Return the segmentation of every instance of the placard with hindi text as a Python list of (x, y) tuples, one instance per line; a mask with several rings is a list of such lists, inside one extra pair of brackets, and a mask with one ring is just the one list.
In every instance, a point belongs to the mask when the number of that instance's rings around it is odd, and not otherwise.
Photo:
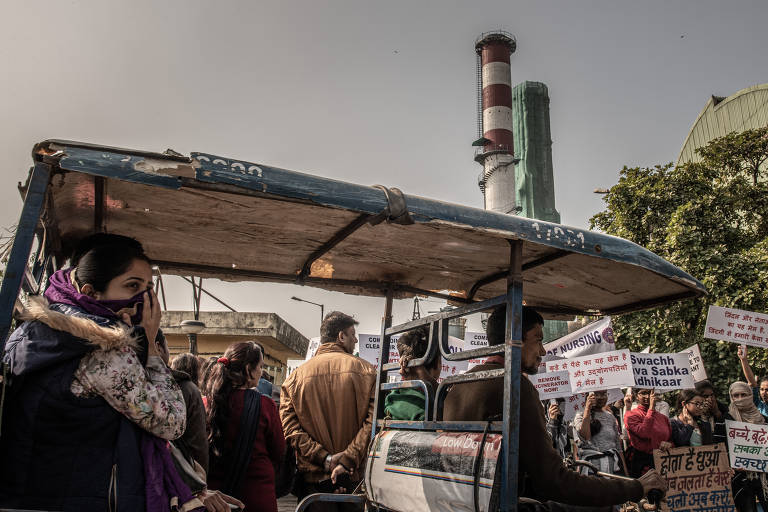
[(661, 507), (662, 511), (689, 512), (735, 512), (735, 507), (731, 490), (731, 478), (726, 450), (723, 443), (712, 445), (674, 448), (667, 451), (654, 450), (653, 455), (656, 469), (662, 477), (666, 479), (668, 487), (666, 498)]

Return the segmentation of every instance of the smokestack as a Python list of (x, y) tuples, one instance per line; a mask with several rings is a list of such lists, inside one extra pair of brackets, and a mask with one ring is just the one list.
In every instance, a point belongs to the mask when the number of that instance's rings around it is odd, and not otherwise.
[(483, 166), (483, 171), (478, 180), (480, 188), (484, 195), (485, 208), (507, 214), (517, 214), (517, 206), (515, 202), (515, 165), (517, 161), (514, 156), (513, 126), (510, 57), (516, 48), (516, 41), (513, 34), (501, 31), (482, 34), (476, 42), (475, 47), (478, 58), (478, 111), (479, 138), (472, 145), (479, 146), (474, 159)]

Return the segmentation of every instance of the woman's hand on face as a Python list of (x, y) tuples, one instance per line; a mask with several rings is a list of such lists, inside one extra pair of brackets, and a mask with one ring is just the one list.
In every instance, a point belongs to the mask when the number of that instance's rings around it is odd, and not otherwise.
[(161, 311), (158, 299), (154, 291), (150, 289), (144, 293), (143, 302), (142, 320), (140, 324), (145, 330), (146, 335), (149, 342), (149, 351), (150, 355), (158, 355), (157, 352), (155, 342), (160, 325), (161, 317)]
[(560, 413), (560, 410), (558, 404), (554, 404), (550, 403), (548, 409), (549, 419), (553, 421), (556, 420)]
[(655, 389), (652, 389), (650, 393), (649, 404), (648, 409), (652, 411), (655, 407), (656, 402), (656, 398)]
[(585, 414), (589, 412), (591, 412), (595, 405), (595, 401), (596, 401), (594, 393), (590, 393), (587, 398), (585, 404)]

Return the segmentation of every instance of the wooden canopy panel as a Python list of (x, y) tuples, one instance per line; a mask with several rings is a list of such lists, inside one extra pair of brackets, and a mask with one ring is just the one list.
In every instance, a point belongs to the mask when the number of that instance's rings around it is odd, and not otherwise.
[[(97, 229), (138, 238), (164, 273), (180, 273), (231, 280), (297, 281), (313, 286), (355, 294), (382, 295), (392, 285), (398, 298), (425, 292), (445, 292), (464, 300), (488, 298), (505, 292), (505, 280), (497, 279), (509, 268), (510, 240), (524, 240), (524, 293), (527, 304), (566, 314), (628, 311), (705, 293), (704, 287), (689, 275), (641, 247), (621, 239), (579, 229), (401, 194), (395, 189), (366, 187), (204, 154), (191, 159), (50, 140), (37, 146), (34, 157), (54, 165), (46, 224), (54, 245), (63, 255), (81, 238)], [(309, 275), (300, 275), (306, 264)]]

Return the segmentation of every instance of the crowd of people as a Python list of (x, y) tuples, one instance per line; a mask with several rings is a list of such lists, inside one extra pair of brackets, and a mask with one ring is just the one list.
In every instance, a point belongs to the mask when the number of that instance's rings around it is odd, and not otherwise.
[[(269, 382), (263, 379), (264, 349), (253, 341), (232, 344), (221, 356), (202, 358), (187, 353), (171, 359), (160, 325), (161, 308), (152, 288), (152, 268), (139, 242), (123, 236), (100, 234), (86, 238), (72, 256), (70, 268), (52, 274), (43, 297), (32, 300), (7, 344), (4, 357), (9, 369), (0, 442), (0, 507), (47, 510), (148, 510), (277, 511), (277, 497), (291, 490), (299, 499), (316, 492), (353, 492), (362, 482), (374, 413), (376, 368), (353, 354), (357, 339), (355, 318), (337, 310), (326, 315), (321, 325), (321, 343), (315, 355), (287, 376), (276, 404)], [(567, 423), (556, 400), (544, 404), (528, 378), (521, 378), (519, 465), (520, 495), (538, 500), (531, 510), (565, 510), (570, 506), (603, 507), (640, 499), (654, 489), (665, 490), (665, 483), (653, 468), (652, 450), (725, 442), (725, 419), (766, 424), (768, 379), (757, 383), (742, 347), (739, 354), (747, 381), (731, 384), (729, 407), (718, 401), (713, 386), (706, 381), (680, 393), (673, 416), (653, 389), (634, 389), (623, 401), (609, 404), (607, 392), (590, 393), (583, 410)], [(504, 407), (502, 379), (455, 384), (444, 401), (443, 420), (486, 421), (501, 419)], [(426, 358), (429, 342), (428, 327), (405, 332), (397, 342), (403, 380), (418, 379), (434, 389), (441, 371), (440, 353), (416, 367), (409, 362)], [(521, 369), (524, 374), (536, 373), (542, 358), (542, 317), (530, 307), (523, 307)], [(384, 414), (395, 420), (429, 420), (423, 389), (401, 388), (385, 396)], [(766, 497), (766, 474), (740, 471), (733, 476), (733, 493), (739, 512), (753, 511)], [(603, 471), (628, 475), (633, 479), (602, 479), (568, 469), (563, 460), (574, 455), (592, 462)], [(489, 346), (504, 344), (506, 312), (502, 305), (489, 316), (486, 329)], [(469, 372), (504, 369), (504, 356), (495, 354)], [(341, 503), (318, 503), (313, 510), (359, 510), (358, 506)]]
[[(607, 403), (607, 392), (591, 392), (582, 411), (570, 422), (563, 421), (562, 407), (553, 401), (548, 407), (547, 426), (554, 447), (563, 458), (575, 456), (595, 463), (603, 471), (637, 478), (654, 468), (653, 451), (688, 446), (693, 447), (727, 442), (725, 420), (759, 424), (768, 423), (768, 376), (758, 383), (747, 359), (747, 348), (741, 345), (738, 354), (747, 382), (733, 382), (729, 387), (728, 406), (719, 400), (711, 383), (706, 380), (697, 383), (695, 389), (685, 389), (673, 394), (677, 404), (674, 408), (652, 389), (635, 388), (630, 390), (621, 402)], [(739, 470), (733, 472), (732, 493), (738, 512), (756, 512), (758, 502), (763, 510), (767, 510), (768, 484), (765, 473)]]

